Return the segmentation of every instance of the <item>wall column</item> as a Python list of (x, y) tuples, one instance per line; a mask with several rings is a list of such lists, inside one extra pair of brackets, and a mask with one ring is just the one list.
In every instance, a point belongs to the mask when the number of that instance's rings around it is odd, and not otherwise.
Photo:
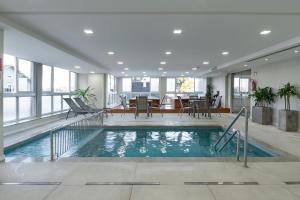
[(5, 160), (4, 151), (4, 141), (3, 124), (3, 73), (4, 67), (3, 63), (4, 45), (4, 31), (2, 30), (0, 30), (0, 162)]
[(44, 66), (40, 63), (38, 63), (34, 62), (35, 78), (35, 84), (36, 100), (35, 98), (36, 104), (36, 117), (39, 118), (41, 117), (42, 109), (42, 74), (42, 66)]

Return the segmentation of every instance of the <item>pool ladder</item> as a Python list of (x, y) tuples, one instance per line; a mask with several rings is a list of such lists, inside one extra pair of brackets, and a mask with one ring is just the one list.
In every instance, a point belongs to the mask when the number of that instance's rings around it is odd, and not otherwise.
[[(234, 132), (233, 133), (229, 133), (229, 131), (233, 126), (242, 114), (243, 113), (245, 113), (245, 122), (244, 141), (244, 167), (248, 167), (247, 163), (248, 159), (248, 111), (246, 107), (243, 107), (239, 112), (237, 115), (224, 132), (214, 145), (214, 149), (219, 152), (223, 150), (226, 145), (237, 135), (237, 153), (236, 157), (238, 162), (240, 159), (240, 140), (241, 134), (239, 130), (234, 130)], [(218, 145), (221, 141), (226, 135), (230, 135), (231, 136), (227, 139), (225, 139), (225, 141), (221, 147), (219, 148), (218, 149)]]

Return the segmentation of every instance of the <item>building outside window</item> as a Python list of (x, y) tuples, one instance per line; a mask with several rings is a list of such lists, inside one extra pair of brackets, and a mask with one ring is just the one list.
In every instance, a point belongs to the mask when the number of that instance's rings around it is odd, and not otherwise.
[(4, 123), (12, 123), (18, 121), (25, 120), (36, 116), (35, 101), (35, 97), (36, 95), (34, 85), (34, 70), (33, 63), (30, 61), (18, 58), (12, 55), (4, 54), (4, 58), (3, 62), (4, 66), (3, 81), (3, 111)]

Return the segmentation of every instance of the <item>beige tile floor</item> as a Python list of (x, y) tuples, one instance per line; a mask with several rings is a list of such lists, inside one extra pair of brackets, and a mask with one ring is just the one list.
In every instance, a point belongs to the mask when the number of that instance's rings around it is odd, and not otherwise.
[[(155, 162), (147, 161), (97, 161), (74, 161), (61, 160), (54, 162), (9, 162), (0, 164), (0, 182), (32, 182), (36, 181), (43, 182), (61, 182), (61, 185), (52, 186), (24, 185), (0, 185), (0, 200), (28, 199), (33, 200), (37, 199), (48, 200), (64, 199), (105, 200), (121, 200), (125, 199), (140, 200), (156, 199), (173, 200), (182, 199), (187, 200), (191, 199), (224, 200), (246, 200), (250, 199), (267, 200), (279, 200), (300, 199), (300, 185), (286, 185), (283, 181), (300, 181), (300, 162), (249, 162), (249, 168), (243, 168), (242, 163), (232, 162), (178, 161), (174, 162), (168, 161)], [(117, 114), (105, 121), (105, 125), (168, 125), (172, 126), (197, 125), (226, 125), (232, 116), (228, 115), (218, 118), (198, 120), (184, 116), (180, 119), (175, 114), (164, 115), (163, 121), (160, 115), (156, 115), (150, 119), (142, 117), (136, 120), (128, 114), (124, 119)], [(300, 157), (299, 146), (299, 132), (293, 133), (282, 132), (273, 127), (265, 127), (250, 123), (249, 132), (251, 137)], [(183, 183), (195, 181), (230, 181), (234, 182), (243, 181), (257, 181), (259, 185), (187, 185)], [(123, 182), (121, 181), (144, 182), (159, 182), (159, 185), (84, 185), (88, 182)], [(243, 123), (242, 118), (236, 127), (242, 129)], [(282, 140), (284, 144), (276, 140)]]

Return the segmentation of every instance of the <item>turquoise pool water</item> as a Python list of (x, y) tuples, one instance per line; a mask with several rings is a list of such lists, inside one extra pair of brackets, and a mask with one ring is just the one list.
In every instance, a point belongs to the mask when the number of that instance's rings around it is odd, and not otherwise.
[[(59, 130), (62, 131), (76, 132), (83, 137), (77, 139), (75, 144), (71, 144), (72, 148), (63, 155), (63, 157), (234, 157), (236, 154), (236, 140), (231, 141), (221, 152), (214, 151), (213, 146), (224, 130), (220, 127), (201, 128), (197, 127), (156, 127), (130, 127), (126, 128), (107, 128), (103, 129), (67, 130)], [(50, 138), (48, 133), (44, 135), (34, 138), (24, 143), (5, 150), (6, 157), (16, 157), (20, 156), (27, 157), (47, 157), (50, 153)], [(249, 148), (249, 156), (254, 157), (272, 157), (273, 154), (250, 143)], [(243, 152), (243, 145), (241, 145), (241, 156)]]

